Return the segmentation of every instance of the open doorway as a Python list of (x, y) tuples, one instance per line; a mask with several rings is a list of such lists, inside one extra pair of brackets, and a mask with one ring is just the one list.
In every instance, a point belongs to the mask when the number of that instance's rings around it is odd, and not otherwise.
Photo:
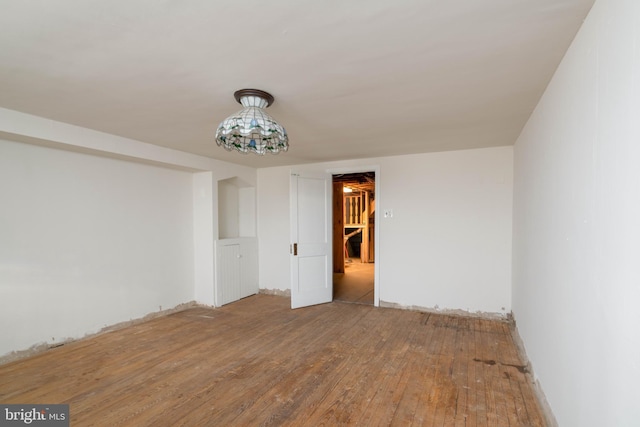
[(375, 172), (360, 172), (333, 175), (333, 263), (334, 267), (333, 276), (333, 299), (337, 301), (374, 305), (375, 261)]

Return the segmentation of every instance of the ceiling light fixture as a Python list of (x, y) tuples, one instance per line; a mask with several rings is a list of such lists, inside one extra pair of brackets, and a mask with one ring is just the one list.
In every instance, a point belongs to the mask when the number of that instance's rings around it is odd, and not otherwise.
[(234, 97), (245, 108), (225, 119), (219, 126), (216, 133), (216, 143), (229, 151), (236, 150), (245, 154), (251, 152), (261, 155), (268, 153), (277, 154), (281, 151), (287, 152), (289, 145), (287, 131), (263, 110), (274, 102), (274, 96), (264, 91), (256, 89), (242, 89), (234, 92)]

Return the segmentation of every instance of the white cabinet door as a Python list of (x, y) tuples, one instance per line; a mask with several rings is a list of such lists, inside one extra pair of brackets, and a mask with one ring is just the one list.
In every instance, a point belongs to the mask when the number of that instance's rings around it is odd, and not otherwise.
[(215, 241), (215, 306), (221, 306), (248, 296), (258, 293), (258, 247), (256, 238), (235, 238)]
[(216, 281), (218, 298), (216, 302), (216, 306), (220, 306), (241, 299), (241, 290), (240, 286), (241, 280), (240, 274), (241, 270), (240, 263), (240, 244), (221, 244), (217, 246), (216, 263)]

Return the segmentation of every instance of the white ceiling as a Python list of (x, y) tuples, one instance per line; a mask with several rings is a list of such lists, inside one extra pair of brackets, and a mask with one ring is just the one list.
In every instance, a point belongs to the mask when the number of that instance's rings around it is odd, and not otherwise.
[[(158, 145), (256, 167), (507, 145), (513, 144), (594, 0), (370, 0), (366, 1), (262, 0), (0, 0), (0, 106)], [(227, 152), (215, 144), (214, 135), (218, 122), (241, 108), (232, 95), (240, 88), (257, 88), (271, 92), (277, 100), (267, 111), (288, 129), (291, 147), (288, 153), (261, 157)]]

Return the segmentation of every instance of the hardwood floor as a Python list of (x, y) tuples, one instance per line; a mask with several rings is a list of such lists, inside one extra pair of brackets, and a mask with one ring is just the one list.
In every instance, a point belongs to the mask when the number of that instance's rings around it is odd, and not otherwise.
[(374, 304), (374, 271), (375, 265), (372, 263), (363, 263), (358, 259), (353, 259), (345, 265), (345, 273), (334, 273), (333, 278), (333, 297), (334, 301), (348, 302), (372, 305)]
[(519, 358), (507, 322), (422, 313), (338, 302), (290, 311), (288, 297), (257, 295), (217, 309), (195, 308), (55, 348), (31, 358), (0, 366), (0, 403), (69, 403), (72, 426), (162, 426), (345, 425), (384, 426), (390, 425), (459, 426), (544, 426), (526, 369)]

